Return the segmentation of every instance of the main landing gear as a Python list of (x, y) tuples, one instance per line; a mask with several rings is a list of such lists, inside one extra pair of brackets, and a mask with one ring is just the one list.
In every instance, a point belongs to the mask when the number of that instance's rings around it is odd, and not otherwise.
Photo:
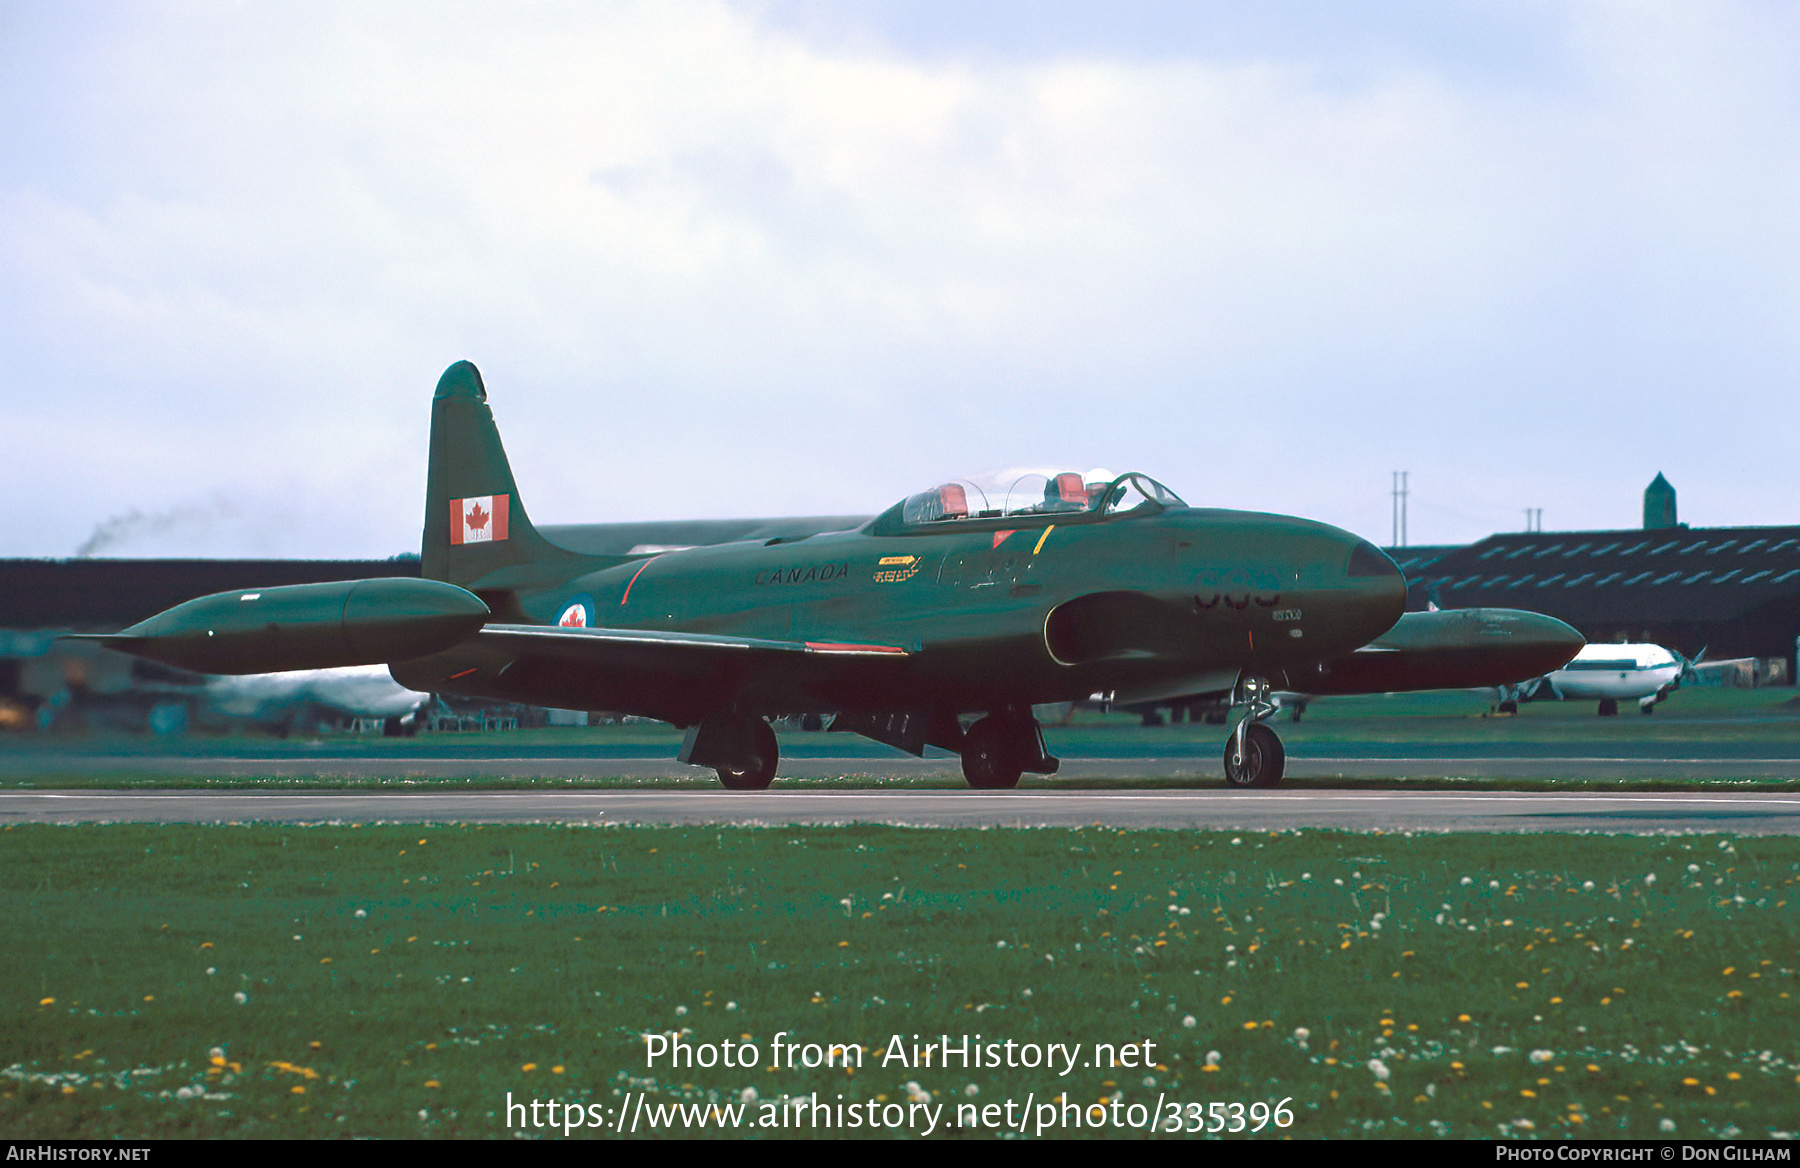
[(979, 789), (1008, 789), (1015, 788), (1023, 772), (1054, 774), (1059, 766), (1059, 760), (1048, 755), (1039, 725), (1028, 710), (1009, 709), (988, 713), (967, 730), (961, 752), (963, 773), (970, 786)]
[(779, 749), (773, 730), (762, 717), (742, 715), (723, 715), (706, 719), (688, 729), (677, 761), (715, 768), (724, 787), (733, 790), (761, 790), (770, 787), (778, 763)]
[(1224, 768), (1227, 785), (1234, 788), (1273, 787), (1279, 784), (1285, 768), (1285, 751), (1277, 733), (1263, 722), (1278, 709), (1269, 699), (1270, 687), (1266, 679), (1246, 677), (1241, 679), (1232, 694), (1232, 706), (1245, 708), (1224, 748)]

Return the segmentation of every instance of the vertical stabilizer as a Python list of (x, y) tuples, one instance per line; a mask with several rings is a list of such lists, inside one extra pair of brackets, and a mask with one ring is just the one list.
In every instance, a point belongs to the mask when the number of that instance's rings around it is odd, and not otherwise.
[(519, 589), (552, 584), (591, 568), (591, 559), (546, 542), (530, 523), (501, 442), (479, 370), (469, 361), (459, 361), (445, 370), (436, 387), (432, 408), (426, 507), (421, 551), (423, 576), (469, 588)]

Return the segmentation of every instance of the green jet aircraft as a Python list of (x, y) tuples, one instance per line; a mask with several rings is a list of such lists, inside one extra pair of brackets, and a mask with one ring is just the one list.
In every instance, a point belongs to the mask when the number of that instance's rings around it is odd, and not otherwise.
[(1406, 584), (1392, 561), (1368, 541), (1326, 524), (1286, 516), (1190, 507), (1158, 482), (1136, 472), (1092, 483), (1076, 473), (1038, 476), (1027, 498), (989, 498), (970, 482), (947, 483), (908, 498), (856, 528), (630, 555), (586, 555), (549, 542), (529, 522), (475, 365), (458, 361), (438, 381), (433, 406), (421, 580), (386, 578), (203, 596), (101, 640), (116, 648), (204, 672), (231, 673), (382, 663), (408, 688), (564, 708), (602, 709), (656, 718), (686, 729), (680, 760), (716, 769), (728, 789), (760, 789), (771, 783), (779, 756), (769, 717), (807, 713), (833, 716), (832, 730), (849, 730), (918, 755), (928, 744), (958, 753), (971, 786), (1012, 788), (1023, 773), (1055, 773), (1031, 706), (1101, 696), (1120, 703), (1228, 691), (1237, 716), (1223, 754), (1228, 783), (1251, 788), (1280, 782), (1285, 752), (1268, 719), (1273, 689), (1318, 693), (1504, 684), (1549, 672), (1584, 643), (1568, 625), (1533, 613), (1413, 614), (1399, 630)]

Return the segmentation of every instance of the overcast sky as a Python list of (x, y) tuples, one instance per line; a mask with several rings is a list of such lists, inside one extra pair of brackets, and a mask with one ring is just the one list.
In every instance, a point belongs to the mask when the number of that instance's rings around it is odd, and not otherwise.
[(1390, 471), (1411, 472), (1411, 543), (1464, 542), (1523, 526), (1523, 508), (1542, 507), (1546, 529), (1636, 526), (1645, 484), (1663, 471), (1693, 525), (1800, 523), (1800, 7), (1773, 3), (917, 3), (488, 5), (0, 3), (0, 488), (10, 503), (0, 554), (379, 556), (418, 549), (429, 395), (442, 368), (463, 357), (480, 365), (529, 510), (539, 523), (872, 511), (946, 476), (1008, 466), (1143, 469), (1197, 504), (1300, 513), (1388, 542)]

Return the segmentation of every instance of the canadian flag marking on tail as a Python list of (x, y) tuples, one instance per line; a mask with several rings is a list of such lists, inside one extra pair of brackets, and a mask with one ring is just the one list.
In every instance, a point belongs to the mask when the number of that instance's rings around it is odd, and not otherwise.
[(452, 545), (506, 540), (508, 532), (509, 495), (464, 498), (451, 501), (450, 541)]

